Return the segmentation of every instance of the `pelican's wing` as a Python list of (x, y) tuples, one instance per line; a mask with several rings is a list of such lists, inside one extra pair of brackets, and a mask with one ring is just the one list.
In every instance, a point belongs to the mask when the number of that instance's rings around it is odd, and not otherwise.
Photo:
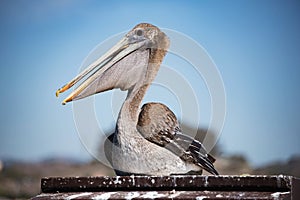
[(215, 160), (212, 156), (208, 154), (203, 146), (199, 141), (194, 139), (191, 137), (181, 133), (182, 132), (178, 132), (170, 141), (165, 147), (174, 153), (179, 150), (180, 154), (181, 153), (180, 157), (185, 160), (191, 161), (200, 166), (207, 171), (213, 174), (218, 175), (218, 173), (215, 169), (213, 165), (213, 163)]
[(182, 159), (187, 161), (192, 162), (200, 166), (207, 171), (213, 174), (218, 175), (218, 173), (215, 168), (214, 169), (213, 163), (215, 160), (212, 156), (208, 154), (203, 146), (199, 141), (192, 138), (191, 137), (181, 133), (181, 132), (167, 134), (167, 132), (163, 131), (165, 132), (158, 132), (154, 139), (154, 137), (151, 137), (145, 138), (150, 141), (166, 148)]
[(143, 137), (149, 141), (158, 145), (166, 148), (182, 159), (186, 161), (191, 162), (198, 165), (210, 173), (217, 175), (219, 174), (215, 169), (213, 165), (215, 159), (207, 153), (205, 149), (201, 143), (193, 138), (182, 133), (181, 132), (177, 119), (173, 112), (166, 106), (162, 104), (158, 103), (148, 103), (143, 106), (139, 116), (139, 119), (137, 128)]

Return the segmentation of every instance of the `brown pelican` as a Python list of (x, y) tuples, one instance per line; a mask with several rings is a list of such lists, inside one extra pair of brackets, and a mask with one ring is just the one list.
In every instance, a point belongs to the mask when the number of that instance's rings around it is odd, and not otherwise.
[(67, 90), (79, 81), (84, 80), (63, 102), (63, 104), (98, 93), (116, 88), (128, 91), (127, 97), (123, 104), (119, 114), (115, 133), (108, 138), (113, 142), (110, 162), (118, 175), (131, 174), (164, 175), (193, 173), (200, 174), (203, 168), (210, 173), (218, 176), (218, 174), (213, 165), (215, 159), (207, 153), (201, 143), (186, 135), (182, 134), (176, 117), (172, 111), (165, 105), (158, 103), (147, 103), (140, 109), (141, 102), (147, 90), (157, 73), (169, 46), (169, 39), (158, 27), (145, 23), (141, 23), (136, 26), (119, 42), (106, 53), (98, 59), (76, 77), (56, 92), (57, 97), (61, 93)]

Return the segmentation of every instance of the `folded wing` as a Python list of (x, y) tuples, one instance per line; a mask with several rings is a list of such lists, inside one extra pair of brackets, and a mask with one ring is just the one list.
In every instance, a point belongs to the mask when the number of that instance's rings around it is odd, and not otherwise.
[(149, 141), (166, 148), (182, 159), (188, 162), (196, 164), (210, 173), (218, 176), (218, 173), (214, 167), (212, 163), (216, 160), (212, 156), (208, 154), (202, 144), (197, 140), (189, 136), (185, 135), (181, 132), (179, 124), (176, 117), (172, 111), (166, 106), (160, 103), (146, 103), (142, 108), (139, 117), (137, 128), (143, 137)]

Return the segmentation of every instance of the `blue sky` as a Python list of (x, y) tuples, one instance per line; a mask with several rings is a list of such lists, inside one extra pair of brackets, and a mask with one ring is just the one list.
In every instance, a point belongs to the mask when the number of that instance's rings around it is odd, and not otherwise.
[[(226, 154), (243, 154), (255, 165), (261, 165), (274, 160), (285, 160), (296, 154), (300, 154), (300, 89), (300, 55), (300, 3), (296, 1), (129, 1), (48, 1), (44, 0), (20, 1), (1, 0), (0, 5), (0, 32), (1, 88), (1, 105), (0, 158), (8, 158), (28, 160), (37, 160), (49, 157), (71, 157), (79, 159), (90, 159), (89, 155), (80, 142), (73, 119), (72, 105), (61, 106), (61, 99), (56, 99), (55, 93), (57, 89), (76, 75), (81, 64), (92, 49), (110, 36), (130, 29), (140, 22), (149, 22), (160, 27), (172, 29), (186, 34), (204, 47), (217, 65), (223, 78), (227, 96), (227, 117), (219, 143)], [(110, 104), (103, 95), (103, 104)], [(176, 103), (169, 106), (176, 112)], [(166, 57), (165, 64), (173, 60)], [(101, 93), (96, 99), (101, 99)], [(104, 114), (110, 116), (111, 112)]]

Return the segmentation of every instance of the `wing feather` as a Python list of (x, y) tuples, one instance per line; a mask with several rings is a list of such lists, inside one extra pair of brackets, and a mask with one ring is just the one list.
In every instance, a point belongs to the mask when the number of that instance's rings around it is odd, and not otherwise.
[(182, 133), (181, 132), (176, 116), (174, 114), (169, 108), (162, 104), (158, 103), (148, 103), (143, 106), (139, 116), (139, 119), (137, 128), (143, 137), (149, 141), (158, 145), (166, 148), (185, 161), (194, 163), (207, 171), (212, 174), (219, 175), (212, 163), (216, 160), (210, 155), (209, 155), (203, 146), (200, 141), (196, 140), (193, 138)]

